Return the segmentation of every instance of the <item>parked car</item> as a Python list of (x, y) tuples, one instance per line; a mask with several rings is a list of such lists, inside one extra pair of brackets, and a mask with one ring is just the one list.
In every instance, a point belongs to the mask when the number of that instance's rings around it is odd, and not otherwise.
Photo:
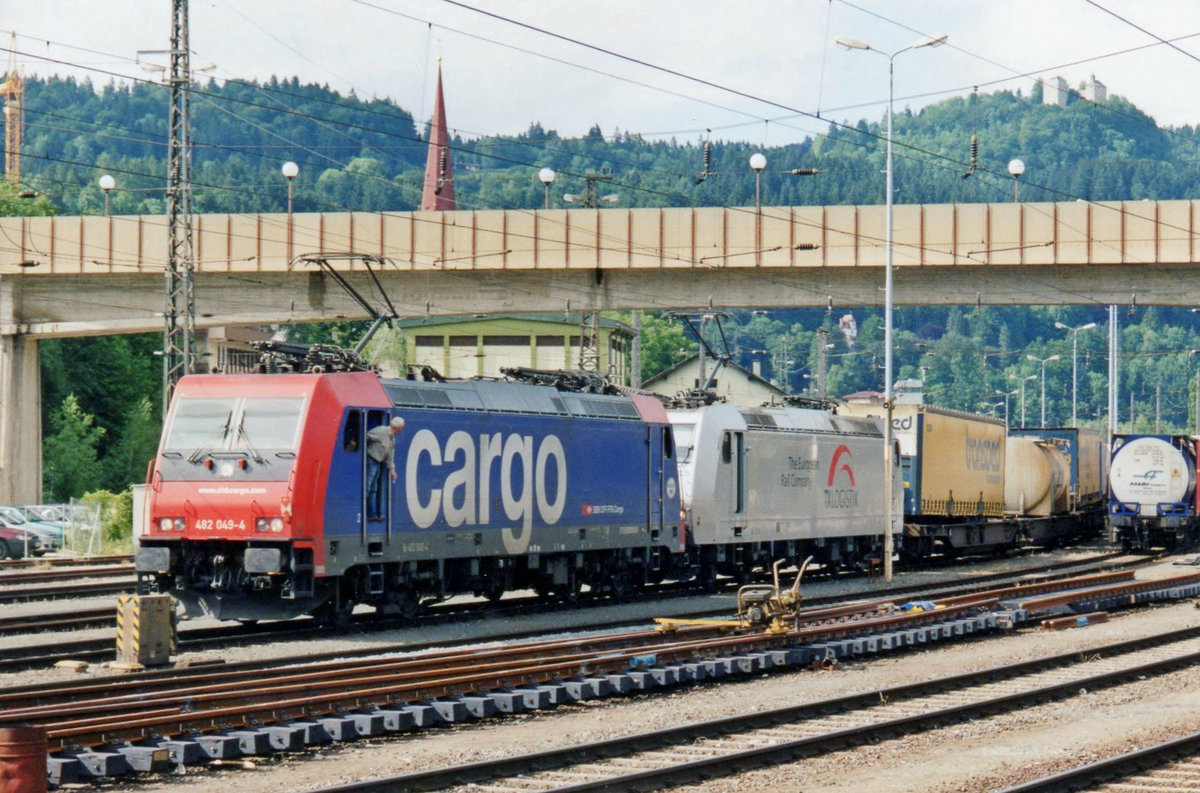
[(37, 542), (31, 545), (31, 556), (41, 556), (51, 551), (61, 549), (63, 542), (63, 527), (26, 520), (20, 509), (13, 507), (0, 507), (0, 527), (4, 527), (23, 530), (37, 538)]
[(0, 526), (0, 559), (19, 559), (25, 557), (27, 545), (33, 553), (39, 540), (36, 536), (22, 529)]
[(52, 505), (30, 505), (21, 508), (22, 513), (27, 520), (64, 528), (69, 521), (69, 516), (66, 509), (62, 506)]

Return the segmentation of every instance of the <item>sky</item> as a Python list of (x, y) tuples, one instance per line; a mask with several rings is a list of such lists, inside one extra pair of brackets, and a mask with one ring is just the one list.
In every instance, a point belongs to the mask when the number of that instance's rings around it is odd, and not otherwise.
[[(1200, 4), (1191, 0), (760, 0), (740, 4), (710, 0), (334, 0), (192, 0), (189, 4), (191, 64), (217, 80), (292, 77), (367, 97), (391, 99), (423, 122), (431, 116), (437, 69), (441, 63), (449, 126), (465, 137), (522, 132), (535, 122), (566, 137), (583, 135), (592, 126), (659, 139), (744, 141), (770, 147), (802, 140), (827, 130), (827, 121), (881, 120), (888, 98), (888, 55), (935, 34), (948, 34), (946, 45), (905, 51), (893, 59), (896, 110), (980, 91), (1030, 91), (1037, 77), (1063, 76), (1072, 87), (1093, 75), (1164, 125), (1200, 124), (1200, 95), (1189, 88), (1200, 80)], [(143, 65), (166, 64), (165, 55), (139, 52), (169, 47), (172, 0), (1, 0), (0, 34), (24, 74), (85, 76), (98, 85), (126, 79), (162, 79)], [(839, 35), (867, 43), (873, 51), (845, 50), (832, 43)]]

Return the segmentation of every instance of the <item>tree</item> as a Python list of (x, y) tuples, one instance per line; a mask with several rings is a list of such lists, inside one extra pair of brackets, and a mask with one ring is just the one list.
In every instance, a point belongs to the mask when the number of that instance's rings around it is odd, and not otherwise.
[(129, 410), (108, 455), (103, 458), (104, 486), (113, 492), (122, 492), (130, 484), (144, 481), (149, 460), (155, 455), (160, 431), (160, 425), (156, 415), (156, 411), (149, 398), (143, 397)]
[(98, 457), (98, 449), (105, 434), (104, 428), (95, 425), (94, 417), (82, 410), (74, 394), (70, 394), (51, 418), (52, 434), (44, 441), (43, 484), (44, 498), (54, 501), (65, 501), (79, 496), (98, 487), (103, 477), (103, 468)]
[(698, 347), (697, 343), (686, 336), (683, 327), (655, 314), (648, 313), (643, 316), (642, 327), (642, 377), (644, 381), (676, 365), (680, 359), (679, 352), (684, 351), (689, 355), (694, 353)]

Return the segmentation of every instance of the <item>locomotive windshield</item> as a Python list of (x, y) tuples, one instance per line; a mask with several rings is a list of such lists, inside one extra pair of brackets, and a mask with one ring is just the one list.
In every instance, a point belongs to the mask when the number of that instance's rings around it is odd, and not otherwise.
[(198, 450), (258, 449), (295, 450), (304, 398), (190, 398), (181, 399), (177, 402), (164, 438), (163, 451), (191, 453)]

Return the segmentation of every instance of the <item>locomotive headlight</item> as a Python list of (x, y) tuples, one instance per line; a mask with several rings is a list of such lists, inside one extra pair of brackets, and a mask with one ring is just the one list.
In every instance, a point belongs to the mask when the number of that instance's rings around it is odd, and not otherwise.
[(255, 523), (255, 532), (267, 532), (270, 527), (271, 519), (264, 517), (257, 517)]
[(224, 461), (218, 466), (217, 475), (221, 477), (232, 477), (235, 471), (235, 464), (229, 461)]
[(186, 523), (185, 519), (181, 517), (174, 518), (174, 526), (175, 530), (181, 532), (185, 531), (186, 527)]
[(159, 529), (164, 532), (168, 532), (173, 530), (183, 532), (186, 527), (186, 522), (184, 518), (180, 517), (163, 517), (158, 520)]
[(271, 531), (277, 533), (282, 532), (284, 525), (284, 520), (280, 517), (271, 518), (270, 525)]

